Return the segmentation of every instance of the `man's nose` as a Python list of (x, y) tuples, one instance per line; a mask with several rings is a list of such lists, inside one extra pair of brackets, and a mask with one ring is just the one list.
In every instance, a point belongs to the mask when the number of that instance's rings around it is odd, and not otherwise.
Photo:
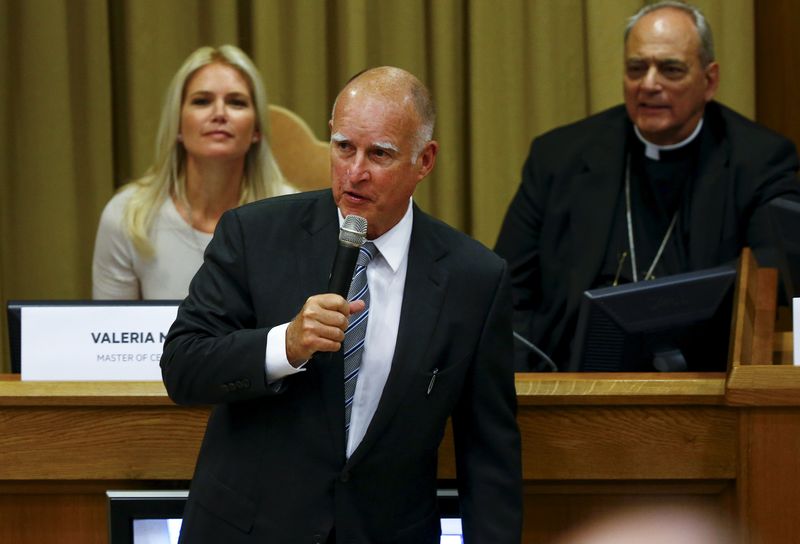
[(352, 161), (348, 167), (347, 170), (348, 179), (352, 182), (356, 182), (365, 180), (369, 178), (369, 170), (365, 154), (360, 152), (354, 156)]
[(648, 90), (660, 90), (660, 79), (657, 67), (653, 65), (649, 66), (642, 80), (642, 87)]

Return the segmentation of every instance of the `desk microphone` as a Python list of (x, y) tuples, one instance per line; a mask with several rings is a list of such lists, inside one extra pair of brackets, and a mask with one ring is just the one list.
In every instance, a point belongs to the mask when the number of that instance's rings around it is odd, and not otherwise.
[(367, 228), (367, 219), (356, 215), (349, 215), (345, 218), (340, 231), (337, 251), (331, 272), (328, 287), (328, 292), (335, 293), (347, 299), (347, 297), (360, 249), (366, 240)]
[(558, 372), (558, 367), (547, 354), (530, 341), (517, 332), (513, 330), (513, 337), (517, 340), (527, 349), (534, 352), (536, 354), (543, 360), (550, 371), (554, 372)]

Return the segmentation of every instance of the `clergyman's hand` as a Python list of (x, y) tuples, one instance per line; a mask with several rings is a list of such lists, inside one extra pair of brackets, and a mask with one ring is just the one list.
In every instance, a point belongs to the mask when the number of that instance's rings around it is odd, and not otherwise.
[(347, 327), (349, 315), (363, 310), (365, 306), (364, 302), (360, 300), (349, 303), (341, 296), (329, 293), (311, 296), (305, 303), (299, 312), (289, 324), (286, 331), (286, 353), (288, 361), (294, 366), (298, 366), (312, 357), (315, 352), (337, 352), (341, 347), (341, 343), (344, 339), (344, 332)]

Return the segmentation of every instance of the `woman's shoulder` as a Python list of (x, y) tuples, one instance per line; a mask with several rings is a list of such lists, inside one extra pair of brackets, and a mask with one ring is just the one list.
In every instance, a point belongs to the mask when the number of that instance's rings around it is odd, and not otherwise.
[(117, 191), (108, 202), (105, 207), (103, 212), (103, 216), (121, 217), (123, 214), (127, 204), (135, 193), (138, 187), (135, 182), (130, 182), (120, 188)]

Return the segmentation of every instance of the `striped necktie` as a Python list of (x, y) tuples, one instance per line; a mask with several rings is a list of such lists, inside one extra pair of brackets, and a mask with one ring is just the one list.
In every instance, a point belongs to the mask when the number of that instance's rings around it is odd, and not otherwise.
[(365, 242), (360, 248), (359, 254), (348, 294), (348, 301), (363, 300), (366, 306), (361, 313), (351, 315), (343, 343), (344, 361), (344, 388), (345, 410), (345, 443), (349, 433), (353, 399), (363, 352), (369, 311), (370, 299), (366, 272), (367, 266), (377, 252), (377, 249), (372, 242)]

